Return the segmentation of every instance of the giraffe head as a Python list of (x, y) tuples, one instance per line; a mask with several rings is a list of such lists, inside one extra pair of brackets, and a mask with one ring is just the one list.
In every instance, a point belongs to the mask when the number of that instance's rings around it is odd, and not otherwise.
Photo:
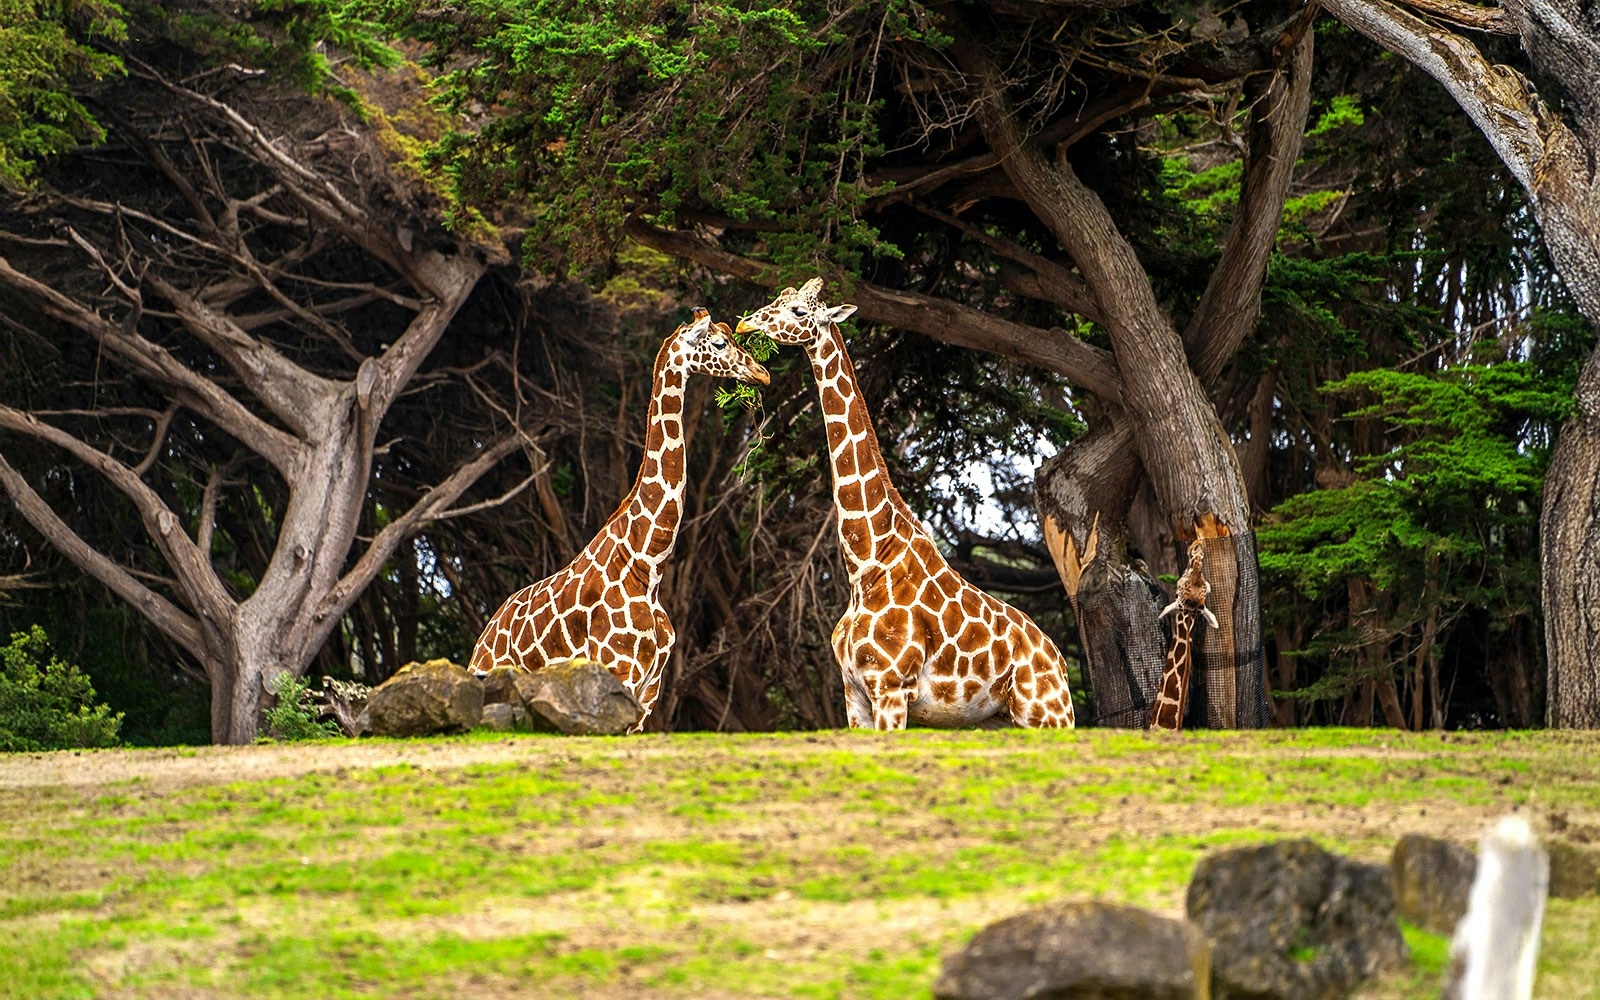
[(856, 311), (856, 306), (848, 304), (829, 306), (820, 301), (822, 278), (808, 280), (800, 289), (786, 288), (769, 304), (740, 320), (737, 328), (739, 332), (762, 331), (781, 345), (805, 345), (815, 340), (828, 325), (842, 322)]
[(695, 307), (693, 321), (677, 328), (672, 339), (673, 346), (681, 350), (689, 371), (720, 377), (731, 377), (747, 383), (770, 384), (769, 372), (736, 342), (727, 324), (712, 321), (709, 312), (701, 307)]

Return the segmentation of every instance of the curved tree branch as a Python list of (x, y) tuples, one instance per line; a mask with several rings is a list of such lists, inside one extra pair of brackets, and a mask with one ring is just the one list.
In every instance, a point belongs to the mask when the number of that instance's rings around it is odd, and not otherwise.
[(0, 280), (38, 300), (43, 311), (93, 336), (110, 352), (141, 373), (171, 388), (174, 400), (210, 420), (266, 458), (281, 473), (287, 474), (300, 448), (294, 437), (263, 421), (217, 385), (188, 368), (158, 344), (122, 328), (43, 283), (15, 270), (5, 258), (0, 256)]
[(1310, 103), (1314, 35), (1310, 29), (1314, 7), (1308, 6), (1286, 64), (1272, 79), (1262, 100), (1256, 102), (1238, 205), (1218, 261), (1184, 336), (1187, 351), (1199, 378), (1209, 385), (1236, 353), (1253, 328), (1260, 311), (1261, 291), (1302, 144)]
[(136, 608), (166, 635), (202, 663), (207, 662), (201, 630), (197, 620), (137, 580), (124, 568), (94, 549), (66, 524), (11, 465), (0, 454), (0, 485), (22, 517), (54, 547), (81, 569)]
[(183, 528), (177, 515), (126, 465), (68, 433), (19, 410), (0, 404), (0, 428), (25, 434), (60, 448), (103, 476), (125, 496), (139, 512), (147, 533), (173, 571), (186, 597), (202, 615), (217, 621), (223, 620), (234, 603), (211, 566), (209, 554), (198, 547)]
[[(861, 281), (853, 285), (852, 299), (864, 319), (923, 334), (941, 342), (978, 349), (1034, 364), (1069, 378), (1080, 387), (1112, 402), (1119, 399), (1124, 387), (1112, 355), (1057, 328), (1049, 330), (1018, 324), (942, 298), (891, 289)], [(780, 286), (771, 265), (733, 254), (687, 233), (662, 230), (634, 217), (625, 226), (626, 234), (642, 245), (707, 266), (769, 288)]]
[(447, 513), (447, 508), (485, 473), (524, 442), (524, 435), (514, 432), (484, 449), (477, 458), (461, 466), (440, 482), (403, 515), (389, 522), (376, 536), (356, 564), (330, 589), (318, 608), (317, 617), (326, 620), (340, 617), (373, 580), (401, 543), (432, 520)]

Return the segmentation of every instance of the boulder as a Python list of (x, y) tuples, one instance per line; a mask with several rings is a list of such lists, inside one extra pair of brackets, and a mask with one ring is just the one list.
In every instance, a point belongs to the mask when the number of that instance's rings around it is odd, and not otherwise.
[(1198, 864), (1187, 894), (1187, 914), (1206, 937), (1212, 953), (1212, 996), (1217, 1000), (1320, 1000), (1345, 996), (1366, 977), (1405, 965), (1409, 956), (1399, 929), (1390, 873), (1383, 867), (1357, 863), (1334, 855), (1303, 839), (1230, 850), (1207, 856)]
[(1600, 845), (1580, 843), (1565, 839), (1551, 839), (1546, 845), (1549, 861), (1549, 894), (1552, 898), (1571, 899), (1600, 894)]
[(373, 734), (381, 736), (405, 737), (471, 730), (478, 722), (483, 711), (483, 689), (481, 683), (464, 668), (447, 660), (440, 659), (404, 665), (396, 674), (373, 691), (367, 705)]
[(1030, 997), (1058, 1000), (1190, 1000), (1197, 995), (1196, 982), (1208, 976), (1206, 946), (1194, 926), (1140, 909), (1092, 901), (1062, 903), (1020, 914), (984, 928), (961, 950), (947, 957), (933, 993), (938, 1000), (1023, 1000)]
[(482, 714), (477, 727), (498, 732), (512, 732), (516, 727), (516, 711), (513, 706), (502, 702), (483, 705)]
[(522, 698), (517, 688), (516, 681), (517, 677), (526, 673), (524, 670), (498, 665), (481, 678), (484, 691), (484, 705), (505, 704), (519, 707), (522, 703)]
[(1431, 932), (1450, 935), (1466, 912), (1477, 862), (1474, 852), (1464, 846), (1436, 838), (1408, 833), (1394, 847), (1390, 866), (1399, 917)]
[(642, 718), (643, 710), (634, 696), (610, 670), (600, 663), (580, 657), (553, 662), (536, 671), (519, 673), (514, 679), (523, 704), (528, 712), (530, 728), (536, 731), (581, 735), (618, 735), (629, 732)]

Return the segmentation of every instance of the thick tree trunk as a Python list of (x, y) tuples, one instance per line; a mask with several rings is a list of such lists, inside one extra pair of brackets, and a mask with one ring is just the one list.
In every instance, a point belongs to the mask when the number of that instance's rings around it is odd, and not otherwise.
[(1079, 633), (1092, 714), (1083, 721), (1103, 726), (1139, 728), (1147, 725), (1164, 662), (1165, 648), (1153, 583), (1130, 568), (1126, 554), (1126, 526), (1121, 519), (1143, 474), (1126, 423), (1105, 425), (1085, 435), (1042, 467), (1034, 483), (1045, 539), (1073, 607)]

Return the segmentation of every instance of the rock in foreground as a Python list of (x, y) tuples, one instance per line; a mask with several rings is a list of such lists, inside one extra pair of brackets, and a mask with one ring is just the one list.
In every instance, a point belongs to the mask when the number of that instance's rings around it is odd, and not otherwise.
[(1390, 874), (1384, 867), (1357, 863), (1331, 854), (1310, 841), (1300, 840), (1232, 850), (1210, 855), (1200, 860), (1186, 897), (1189, 919), (1201, 929), (1212, 948), (1214, 1000), (1316, 1000), (1345, 996), (1366, 977), (1404, 965), (1409, 956), (1397, 923), (1395, 899)]
[(483, 688), (481, 683), (462, 667), (447, 660), (440, 659), (404, 665), (396, 674), (373, 691), (367, 706), (373, 735), (407, 737), (468, 731), (478, 724), (483, 708)]
[(1020, 914), (986, 927), (963, 949), (947, 958), (933, 994), (940, 1000), (1024, 1000), (1029, 997), (1056, 1000), (1188, 1000), (1196, 996), (1197, 975), (1205, 978), (1207, 961), (1202, 938), (1193, 926), (1135, 908), (1096, 902), (1068, 902)]
[(1477, 862), (1473, 851), (1458, 844), (1417, 834), (1409, 834), (1402, 837), (1393, 850), (1391, 868), (1399, 917), (1434, 933), (1450, 935), (1466, 912)]
[(530, 727), (537, 731), (562, 733), (572, 735), (620, 735), (628, 732), (640, 722), (644, 712), (635, 697), (610, 670), (603, 665), (581, 657), (554, 662), (539, 670), (520, 674), (516, 678), (516, 685), (528, 714)]

